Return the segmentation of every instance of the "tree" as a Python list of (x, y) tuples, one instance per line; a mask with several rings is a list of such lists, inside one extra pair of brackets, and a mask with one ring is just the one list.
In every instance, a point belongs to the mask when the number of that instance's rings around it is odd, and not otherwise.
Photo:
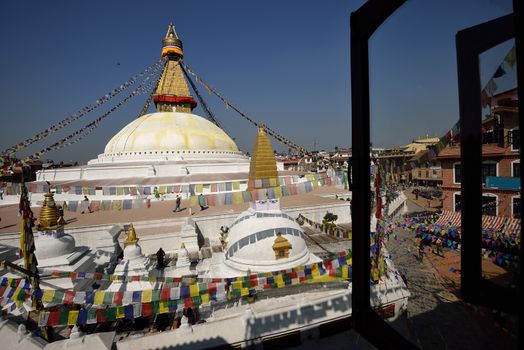
[(330, 227), (335, 226), (334, 222), (338, 219), (338, 216), (332, 213), (328, 212), (327, 212), (324, 217), (323, 220), (323, 224)]

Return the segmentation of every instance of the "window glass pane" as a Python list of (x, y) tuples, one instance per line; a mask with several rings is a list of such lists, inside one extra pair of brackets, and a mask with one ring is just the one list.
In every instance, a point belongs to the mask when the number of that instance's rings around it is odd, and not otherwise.
[(457, 183), (461, 183), (461, 164), (459, 163), (454, 165), (454, 182)]
[(514, 162), (512, 163), (513, 173), (513, 177), (520, 177), (520, 163), (518, 162)]
[(482, 199), (482, 209), (483, 215), (496, 216), (497, 214), (497, 205), (498, 205), (496, 196), (483, 196)]
[(489, 176), (497, 176), (497, 163), (489, 162), (484, 162), (482, 165), (482, 180), (484, 184), (486, 181), (486, 177)]
[(514, 218), (519, 219), (521, 218), (520, 211), (520, 198), (516, 197), (513, 198), (512, 208), (513, 212), (512, 211), (513, 217)]

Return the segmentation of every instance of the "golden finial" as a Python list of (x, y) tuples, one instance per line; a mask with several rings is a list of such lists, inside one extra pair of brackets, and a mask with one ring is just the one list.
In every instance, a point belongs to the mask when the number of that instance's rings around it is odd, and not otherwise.
[(54, 230), (63, 225), (63, 219), (60, 215), (54, 199), (53, 193), (49, 192), (44, 194), (44, 201), (39, 215), (39, 219), (38, 230)]
[(272, 147), (271, 142), (265, 130), (263, 122), (258, 124), (258, 133), (253, 148), (251, 157), (249, 177), (251, 188), (257, 188), (274, 187), (278, 185), (278, 181), (274, 181), (274, 184), (264, 185), (261, 187), (254, 184), (255, 180), (263, 180), (278, 179), (278, 175), (275, 156)]
[(131, 223), (127, 231), (127, 237), (125, 241), (124, 242), (124, 247), (126, 247), (128, 245), (136, 245), (136, 244), (139, 240), (139, 238), (137, 237), (135, 229), (132, 223)]
[(180, 249), (186, 249), (185, 244), (186, 243), (182, 243), (180, 247)]
[(167, 56), (175, 58), (183, 58), (183, 45), (176, 32), (174, 25), (170, 23), (165, 37), (162, 41), (162, 57)]

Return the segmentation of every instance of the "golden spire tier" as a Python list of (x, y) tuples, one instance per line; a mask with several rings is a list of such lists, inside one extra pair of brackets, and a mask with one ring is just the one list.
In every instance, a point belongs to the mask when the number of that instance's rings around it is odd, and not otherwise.
[(139, 240), (139, 238), (137, 237), (135, 229), (132, 223), (128, 226), (127, 235), (125, 242), (124, 240), (124, 247), (128, 246), (129, 245), (136, 245)]
[(179, 61), (183, 58), (183, 45), (176, 32), (173, 24), (170, 24), (167, 31), (166, 36), (162, 41), (162, 55), (165, 59), (165, 66), (157, 86), (156, 90), (153, 95), (153, 99), (158, 112), (181, 112), (190, 113), (198, 105), (191, 95)]
[(62, 226), (63, 226), (64, 221), (60, 214), (55, 202), (54, 199), (53, 193), (49, 192), (44, 194), (44, 202), (40, 211), (39, 218), (38, 230), (42, 231), (51, 230), (55, 230)]
[(265, 131), (263, 126), (259, 126), (257, 135), (251, 156), (248, 188), (250, 189), (269, 188), (278, 186), (278, 175), (276, 161), (272, 146), (268, 136)]

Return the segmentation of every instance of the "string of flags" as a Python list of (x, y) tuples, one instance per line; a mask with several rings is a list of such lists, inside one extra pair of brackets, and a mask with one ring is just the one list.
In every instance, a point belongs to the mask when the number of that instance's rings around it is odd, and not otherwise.
[[(99, 126), (100, 122), (109, 116), (115, 111), (131, 99), (141, 93), (146, 92), (152, 87), (147, 85), (148, 84), (156, 83), (152, 78), (158, 70), (158, 65), (145, 79), (143, 82), (136, 87), (131, 93), (106, 112), (91, 122), (87, 124), (78, 130), (53, 144), (36, 152), (32, 155), (25, 158), (22, 162), (27, 163), (36, 158), (38, 158), (50, 151), (60, 149), (66, 146), (77, 142), (87, 135)], [(78, 138), (66, 144), (66, 142), (75, 137)], [(81, 134), (84, 134), (78, 137), (76, 137)]]
[[(93, 323), (109, 322), (121, 318), (131, 319), (176, 311), (177, 307), (192, 307), (212, 301), (222, 301), (254, 295), (261, 291), (274, 288), (283, 288), (290, 285), (351, 279), (351, 256), (342, 251), (338, 257), (334, 259), (286, 270), (267, 273), (253, 274), (235, 278), (215, 279), (208, 282), (146, 290), (134, 291), (93, 291), (53, 290), (37, 291), (36, 299), (51, 307), (52, 309), (40, 311), (39, 326), (78, 325)], [(9, 279), (3, 278), (0, 287), (0, 299), (6, 313), (21, 307), (23, 301), (30, 297), (32, 291), (29, 284), (24, 279)]]
[[(226, 109), (230, 108), (237, 112), (240, 116), (249, 122), (258, 127), (259, 123), (254, 120), (243, 113), (236, 107), (233, 105), (224, 97), (203, 80), (183, 61), (180, 61), (185, 69), (190, 74), (194, 77), (196, 81), (203, 85), (206, 90), (211, 94), (211, 93), (218, 97), (224, 104)], [(260, 125), (265, 129), (267, 133), (285, 145), (294, 149), (301, 153), (305, 154), (309, 153), (305, 148), (298, 145), (292, 141), (286, 138), (270, 128), (265, 125)]]
[(92, 104), (86, 106), (69, 116), (63, 119), (54, 125), (15, 145), (8, 148), (2, 152), (5, 156), (21, 150), (63, 128), (76, 120), (81, 118), (110, 100), (124, 90), (135, 83), (138, 79), (152, 71), (156, 71), (161, 65), (161, 59), (139, 73), (130, 78), (120, 85), (106, 94), (100, 97)]
[(350, 230), (347, 230), (339, 226), (335, 225), (329, 225), (321, 224), (307, 218), (300, 213), (298, 219), (300, 221), (302, 220), (307, 223), (311, 226), (320, 231), (330, 236), (342, 239), (352, 239), (352, 234)]
[(485, 108), (492, 105), (492, 101), (491, 100), (495, 93), (498, 87), (494, 79), (500, 78), (507, 74), (508, 71), (513, 69), (516, 62), (516, 50), (514, 45), (506, 55), (502, 63), (498, 66), (493, 75), (481, 92), (481, 99), (482, 107)]

